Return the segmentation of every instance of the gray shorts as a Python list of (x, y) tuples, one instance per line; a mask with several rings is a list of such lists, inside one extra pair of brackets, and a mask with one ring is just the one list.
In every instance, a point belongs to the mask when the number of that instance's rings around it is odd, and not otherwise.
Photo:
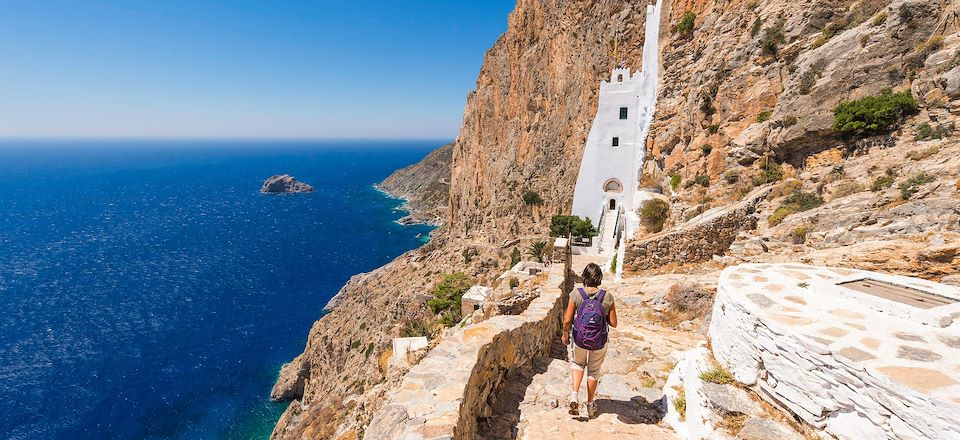
[(585, 371), (589, 380), (599, 380), (602, 373), (602, 366), (607, 349), (607, 345), (598, 350), (589, 350), (581, 348), (574, 343), (570, 343), (571, 349), (569, 355), (571, 369)]

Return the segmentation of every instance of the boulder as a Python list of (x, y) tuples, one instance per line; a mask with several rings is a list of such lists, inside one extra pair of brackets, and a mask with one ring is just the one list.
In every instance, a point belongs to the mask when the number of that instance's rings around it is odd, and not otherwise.
[(750, 418), (745, 424), (742, 429), (738, 432), (737, 437), (743, 440), (768, 440), (772, 439), (785, 440), (803, 440), (801, 436), (789, 427), (783, 424), (768, 419), (754, 418)]
[(702, 387), (702, 393), (707, 399), (711, 408), (721, 416), (752, 415), (759, 415), (762, 411), (758, 403), (752, 400), (746, 392), (732, 385), (724, 385), (712, 383), (704, 383)]

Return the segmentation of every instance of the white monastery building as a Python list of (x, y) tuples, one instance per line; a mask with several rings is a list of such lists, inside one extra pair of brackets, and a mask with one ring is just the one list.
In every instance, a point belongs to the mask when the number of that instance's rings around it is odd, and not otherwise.
[(636, 210), (650, 196), (639, 190), (639, 177), (645, 154), (645, 145), (656, 103), (659, 74), (659, 57), (658, 44), (661, 0), (647, 7), (642, 70), (633, 72), (627, 67), (621, 66), (612, 70), (610, 80), (601, 83), (597, 112), (587, 139), (575, 189), (572, 214), (590, 218), (600, 233), (590, 248), (579, 249), (580, 253), (612, 255), (621, 241), (632, 236), (640, 222)]

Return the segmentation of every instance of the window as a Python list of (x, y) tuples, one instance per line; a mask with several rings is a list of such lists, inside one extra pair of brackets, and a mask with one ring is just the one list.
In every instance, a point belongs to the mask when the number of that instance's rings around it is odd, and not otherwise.
[(619, 119), (624, 120), (628, 119), (628, 108), (626, 107), (621, 107), (619, 110)]
[(612, 146), (614, 147), (618, 147), (619, 145), (619, 137), (613, 137), (612, 140)]
[(605, 192), (614, 192), (619, 193), (623, 191), (623, 187), (621, 183), (616, 179), (610, 179), (605, 183), (603, 188)]
[(618, 80), (618, 82), (622, 82), (623, 80), (623, 75), (621, 74), (619, 75), (618, 76), (617, 82)]

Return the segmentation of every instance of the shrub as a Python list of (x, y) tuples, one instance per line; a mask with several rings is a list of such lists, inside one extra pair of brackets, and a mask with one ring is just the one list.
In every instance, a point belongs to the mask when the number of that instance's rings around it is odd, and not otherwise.
[(733, 382), (733, 377), (731, 373), (720, 365), (716, 365), (709, 370), (704, 371), (698, 376), (702, 381), (712, 383), (723, 385)]
[(781, 180), (783, 176), (783, 172), (782, 167), (768, 156), (766, 156), (763, 161), (758, 175), (754, 177), (753, 181), (756, 186), (774, 182)]
[(713, 104), (713, 97), (706, 94), (702, 94), (699, 107), (700, 111), (708, 118), (712, 116), (716, 110)]
[(812, 193), (798, 191), (786, 197), (781, 204), (768, 219), (769, 226), (775, 226), (781, 223), (785, 217), (793, 213), (806, 211), (822, 205), (824, 201), (819, 195)]
[(704, 156), (708, 156), (711, 153), (712, 149), (712, 145), (708, 143), (703, 145), (700, 148)]
[(676, 173), (671, 176), (670, 183), (673, 192), (676, 192), (679, 186), (681, 181), (681, 176)]
[(618, 260), (618, 255), (619, 254), (615, 253), (611, 261), (610, 266), (610, 273), (616, 273)]
[(518, 248), (514, 247), (511, 253), (511, 260), (510, 267), (514, 266), (521, 261), (522, 256), (520, 251)]
[(820, 58), (810, 65), (801, 76), (799, 91), (801, 95), (805, 95), (809, 94), (819, 78), (821, 77), (826, 67), (827, 63), (824, 59)]
[(689, 35), (693, 32), (696, 16), (694, 12), (687, 10), (683, 15), (680, 20), (674, 28), (674, 32), (683, 35)]
[(877, 178), (872, 184), (871, 189), (873, 192), (877, 192), (887, 188), (891, 187), (894, 182), (896, 178), (896, 170), (893, 168), (888, 168), (885, 173), (885, 174)]
[(473, 257), (477, 255), (477, 253), (476, 249), (472, 248), (467, 248), (462, 251), (462, 255), (464, 263), (464, 265), (469, 265), (471, 262)]
[(447, 274), (433, 289), (433, 297), (426, 304), (434, 314), (441, 314), (440, 322), (449, 327), (460, 321), (461, 317), (460, 301), (464, 293), (470, 288), (472, 283), (466, 275), (461, 272), (451, 274)]
[(896, 127), (906, 116), (917, 112), (917, 102), (908, 91), (895, 93), (888, 89), (884, 89), (879, 95), (869, 96), (857, 100), (843, 102), (834, 109), (835, 121), (832, 129), (844, 132), (854, 132), (873, 133), (887, 131)]
[(898, 10), (898, 14), (901, 24), (905, 24), (908, 28), (915, 28), (916, 24), (914, 20), (915, 17), (910, 5), (908, 3), (904, 3), (900, 5)]
[(543, 199), (541, 197), (537, 192), (532, 191), (528, 191), (523, 194), (522, 198), (523, 202), (527, 205), (539, 205), (543, 203)]
[(670, 208), (668, 203), (660, 199), (652, 199), (643, 203), (640, 214), (643, 223), (651, 232), (658, 232), (662, 231), (665, 222), (669, 216)]
[(922, 172), (899, 184), (900, 194), (902, 200), (907, 200), (917, 193), (922, 186), (935, 180), (934, 176)]
[(764, 111), (759, 112), (756, 117), (756, 122), (760, 123), (764, 122), (770, 119), (772, 112), (768, 110), (764, 110)]
[(672, 401), (674, 407), (678, 413), (681, 421), (685, 420), (686, 407), (686, 403), (685, 396), (684, 392), (681, 390), (678, 394)]
[(842, 198), (857, 193), (864, 191), (864, 187), (857, 182), (850, 180), (839, 183), (832, 193), (833, 198), (836, 199)]
[(777, 128), (784, 128), (793, 126), (798, 123), (798, 118), (792, 115), (788, 115), (772, 124)]
[(885, 11), (881, 11), (880, 13), (876, 15), (871, 23), (872, 26), (874, 27), (882, 25), (886, 20), (888, 17), (888, 13)]
[(432, 327), (430, 322), (425, 320), (418, 319), (416, 320), (410, 320), (406, 321), (401, 324), (400, 333), (400, 337), (426, 337), (430, 338), (432, 335), (431, 327)]
[(543, 263), (543, 251), (546, 246), (546, 242), (542, 241), (537, 241), (530, 244), (528, 248), (528, 252), (535, 261)]
[(951, 122), (948, 124), (940, 124), (935, 128), (928, 123), (923, 123), (917, 126), (916, 133), (914, 140), (917, 141), (922, 141), (938, 139), (942, 139), (953, 134), (955, 130), (955, 124)]
[(791, 239), (794, 244), (802, 244), (806, 242), (806, 238), (809, 232), (809, 227), (805, 226), (800, 226), (791, 231), (790, 236)]
[(739, 172), (738, 172), (734, 170), (727, 170), (723, 175), (724, 180), (729, 184), (731, 184), (736, 183), (739, 179)]
[(710, 184), (709, 176), (705, 175), (697, 175), (694, 179), (694, 183), (703, 187), (708, 187)]
[(763, 23), (760, 17), (756, 17), (751, 27), (751, 29), (750, 33), (751, 37), (756, 37), (759, 33), (762, 27), (762, 23)]
[(589, 218), (582, 219), (578, 216), (566, 215), (556, 215), (551, 218), (550, 235), (554, 237), (567, 237), (568, 235), (585, 238), (591, 238), (596, 236), (598, 232)]
[(512, 276), (509, 280), (509, 288), (512, 289), (513, 289), (519, 286), (519, 281), (517, 278), (513, 277)]
[(908, 160), (918, 161), (926, 159), (938, 153), (940, 148), (936, 146), (933, 146), (926, 149), (912, 151), (905, 155), (905, 158), (910, 159)]
[(714, 296), (712, 292), (694, 284), (677, 284), (670, 287), (664, 299), (668, 306), (668, 311), (675, 317), (674, 321), (678, 322), (688, 320), (698, 319), (709, 314), (713, 308)]
[(768, 199), (773, 199), (789, 195), (799, 191), (803, 188), (803, 183), (800, 179), (790, 178), (775, 186), (769, 194)]
[(710, 207), (710, 204), (699, 204), (695, 209), (688, 211), (684, 214), (683, 222), (685, 223), (707, 211)]
[(779, 51), (779, 45), (785, 43), (786, 39), (783, 30), (783, 23), (781, 22), (773, 26), (764, 29), (763, 35), (761, 38), (760, 45), (763, 52), (764, 53), (771, 56), (776, 56)]
[(718, 133), (720, 126), (719, 124), (712, 124), (707, 127), (709, 133), (714, 134)]
[(370, 342), (367, 347), (364, 353), (365, 357), (365, 358), (369, 358), (372, 353), (374, 349), (374, 343), (372, 342)]

